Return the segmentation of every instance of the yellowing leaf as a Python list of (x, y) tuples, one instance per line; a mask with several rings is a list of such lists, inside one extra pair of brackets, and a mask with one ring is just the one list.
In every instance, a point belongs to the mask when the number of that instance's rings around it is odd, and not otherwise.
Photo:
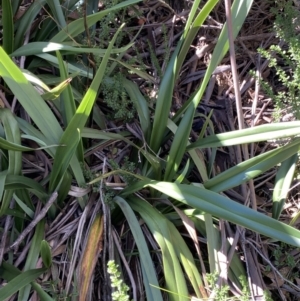
[(91, 228), (86, 246), (83, 254), (81, 264), (79, 270), (79, 301), (83, 301), (87, 300), (88, 291), (91, 280), (95, 267), (99, 254), (103, 247), (102, 243), (103, 239), (103, 219), (101, 215), (97, 215), (93, 223)]
[(41, 95), (44, 100), (54, 100), (60, 96), (60, 95), (71, 81), (72, 79), (73, 78), (69, 78), (65, 80), (57, 86), (49, 91)]

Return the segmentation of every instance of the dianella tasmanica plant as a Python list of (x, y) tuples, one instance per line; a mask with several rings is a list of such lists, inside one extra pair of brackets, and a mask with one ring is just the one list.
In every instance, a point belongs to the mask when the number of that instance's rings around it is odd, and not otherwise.
[[(183, 32), (158, 85), (158, 93), (153, 110), (134, 82), (123, 77), (122, 84), (136, 111), (141, 133), (140, 141), (132, 142), (128, 132), (113, 133), (106, 131), (102, 113), (95, 103), (104, 82), (113, 84), (112, 71), (119, 65), (146, 80), (152, 80), (149, 74), (122, 61), (122, 56), (134, 44), (134, 39), (124, 47), (114, 48), (115, 42), (122, 29), (122, 24), (113, 34), (105, 50), (90, 45), (89, 29), (111, 12), (141, 2), (137, 0), (129, 0), (89, 15), (84, 11), (82, 17), (67, 23), (64, 17), (78, 1), (48, 1), (44, 0), (34, 1), (16, 24), (12, 20), (19, 7), (16, 2), (2, 1), (3, 27), (3, 45), (0, 49), (0, 75), (5, 86), (17, 101), (21, 118), (12, 113), (13, 107), (0, 109), (1, 131), (0, 217), (11, 214), (16, 221), (12, 231), (5, 232), (11, 243), (10, 248), (2, 248), (0, 275), (8, 282), (0, 291), (0, 300), (4, 300), (17, 292), (19, 300), (28, 300), (32, 290), (43, 300), (54, 300), (56, 292), (44, 289), (36, 279), (50, 268), (53, 275), (59, 275), (59, 269), (51, 257), (61, 253), (61, 244), (52, 249), (44, 240), (47, 227), (46, 211), (48, 220), (55, 220), (69, 196), (75, 197), (81, 211), (79, 226), (61, 238), (70, 249), (67, 253), (70, 259), (63, 297), (88, 300), (94, 271), (100, 254), (110, 260), (122, 258), (120, 248), (114, 254), (103, 252), (106, 242), (113, 250), (118, 240), (111, 241), (111, 224), (116, 226), (124, 216), (130, 229), (139, 260), (141, 277), (147, 300), (161, 301), (166, 293), (171, 301), (188, 300), (191, 294), (194, 299), (204, 300), (217, 294), (207, 286), (206, 271), (213, 275), (225, 273), (238, 292), (243, 292), (246, 271), (238, 254), (233, 251), (224, 268), (218, 254), (221, 248), (225, 253), (235, 249), (234, 242), (222, 238), (220, 229), (225, 220), (235, 224), (237, 231), (246, 228), (275, 240), (300, 247), (300, 232), (294, 228), (278, 221), (298, 157), (300, 122), (265, 125), (218, 134), (205, 134), (211, 123), (208, 116), (197, 141), (189, 141), (194, 116), (213, 72), (229, 50), (228, 31), (233, 27), (232, 36), (236, 37), (252, 5), (250, 0), (235, 0), (231, 8), (231, 24), (224, 24), (201, 84), (174, 116), (170, 114), (174, 88), (189, 49), (199, 30), (219, 1), (208, 0), (200, 8), (200, 0), (194, 1)], [(273, 216), (269, 217), (232, 200), (223, 193), (228, 189), (246, 184), (257, 176), (279, 165), (273, 197)], [(205, 160), (204, 151), (209, 150), (214, 155), (218, 147), (237, 145), (291, 137), (287, 144), (250, 159), (244, 159), (235, 166), (216, 175), (212, 171), (215, 155)], [(131, 168), (106, 171), (106, 158), (103, 159), (103, 172), (93, 174), (89, 172), (89, 153), (119, 140), (134, 150), (136, 156), (131, 156)], [(22, 173), (22, 154), (38, 151), (48, 164), (44, 175), (35, 180)], [(23, 271), (14, 266), (15, 260), (2, 260), (5, 253), (11, 259), (22, 242), (17, 239), (19, 233), (28, 234), (26, 224), (34, 232)], [(117, 174), (126, 184), (118, 192), (103, 189), (105, 179)], [(44, 5), (50, 16), (36, 31), (27, 31)], [(33, 201), (38, 199), (44, 210), (37, 221)], [(46, 68), (56, 71), (51, 77), (34, 72)], [(194, 182), (189, 180), (191, 171), (197, 172), (202, 181)], [(94, 55), (99, 59), (99, 64), (88, 65)], [(26, 58), (28, 64), (18, 67), (15, 63)], [(181, 233), (185, 231), (193, 238), (188, 242)], [(77, 89), (80, 79), (87, 88)], [(77, 63), (79, 53), (86, 64)], [(110, 194), (109, 207), (103, 194)], [(203, 252), (208, 257), (208, 265), (203, 262)], [(219, 276), (214, 287), (222, 286)], [(199, 244), (198, 233), (204, 238)], [(89, 145), (88, 139), (98, 142)], [(67, 241), (74, 234), (76, 239)], [(36, 268), (42, 261), (43, 268)], [(14, 208), (12, 198), (18, 204)], [(208, 246), (203, 250), (204, 243)]]

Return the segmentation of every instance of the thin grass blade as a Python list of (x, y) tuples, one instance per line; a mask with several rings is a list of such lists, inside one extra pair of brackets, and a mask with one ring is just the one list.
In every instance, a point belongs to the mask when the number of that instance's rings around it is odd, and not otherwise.
[[(66, 90), (62, 92), (62, 94), (60, 100), (61, 111), (63, 115), (65, 123), (63, 124), (68, 125), (71, 121), (76, 112), (76, 106), (73, 93), (72, 91), (72, 87), (69, 85), (67, 85)], [(61, 54), (57, 50), (56, 54), (58, 59), (61, 79), (64, 81), (68, 79), (68, 74), (66, 66), (62, 58)], [(80, 139), (77, 149), (77, 150), (76, 154), (79, 161), (79, 162), (83, 163), (84, 161), (83, 147), (82, 143), (82, 139)]]

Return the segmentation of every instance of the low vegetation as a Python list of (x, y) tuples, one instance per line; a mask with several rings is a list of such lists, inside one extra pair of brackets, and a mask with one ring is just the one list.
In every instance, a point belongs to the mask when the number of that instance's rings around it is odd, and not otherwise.
[[(300, 126), (298, 107), (298, 11), (293, 1), (278, 1), (272, 10), (269, 2), (234, 0), (229, 14), (228, 0), (187, 1), (181, 6), (172, 1), (95, 1), (57, 0), (15, 1), (3, 0), (1, 4), (0, 91), (0, 145), (1, 149), (0, 194), (0, 300), (174, 300), (248, 300), (260, 297), (266, 300), (299, 300), (298, 271), (300, 232), (296, 226), (299, 215), (296, 196)], [(262, 39), (268, 38), (268, 44), (256, 43), (255, 57), (245, 42), (254, 32)], [(283, 115), (293, 113), (291, 122), (279, 122)], [(261, 66), (255, 65), (260, 44)], [(244, 50), (252, 60), (246, 67)], [(269, 32), (258, 32), (264, 25)], [(272, 115), (276, 110), (278, 119), (269, 114), (269, 108)]]

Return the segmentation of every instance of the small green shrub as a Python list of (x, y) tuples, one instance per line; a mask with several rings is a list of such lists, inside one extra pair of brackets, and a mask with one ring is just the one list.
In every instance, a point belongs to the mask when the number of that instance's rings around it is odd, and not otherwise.
[(273, 300), (269, 291), (264, 291), (264, 300), (267, 301), (273, 301)]
[(135, 115), (135, 110), (129, 97), (125, 89), (124, 88), (123, 83), (124, 75), (120, 72), (119, 72), (112, 76), (112, 81), (107, 81), (103, 83), (102, 88), (103, 97), (104, 101), (113, 112), (113, 116), (110, 117), (117, 119), (121, 119), (127, 122), (133, 119)]
[(217, 271), (215, 271), (215, 272), (211, 274), (207, 274), (207, 280), (211, 288), (211, 290), (216, 292), (215, 299), (216, 300), (220, 301), (224, 301), (228, 300), (229, 285), (223, 285), (220, 287), (217, 286), (216, 283), (218, 279), (218, 275), (219, 276)]
[(239, 278), (240, 282), (242, 286), (242, 296), (240, 298), (241, 301), (249, 301), (247, 300), (251, 299), (251, 295), (249, 286), (247, 278), (243, 275), (242, 274)]
[(268, 84), (264, 82), (261, 83), (262, 87), (265, 91), (274, 101), (276, 109), (275, 118), (278, 121), (281, 117), (279, 113), (280, 110), (285, 109), (287, 113), (292, 113), (297, 120), (300, 118), (300, 48), (300, 44), (299, 33), (296, 31), (300, 24), (300, 12), (294, 6), (292, 0), (276, 0), (276, 6), (272, 10), (275, 16), (274, 29), (278, 38), (287, 44), (288, 48), (276, 45), (272, 45), (269, 50), (259, 49), (259, 53), (270, 61), (269, 63), (269, 67), (274, 68), (279, 82), (283, 85), (283, 90), (276, 93), (272, 90)]
[(291, 271), (297, 266), (297, 262), (295, 260), (294, 256), (291, 255), (291, 250), (292, 252), (295, 248), (292, 247), (284, 243), (280, 243), (272, 252), (272, 255), (274, 259), (274, 263), (275, 267), (279, 269), (283, 267), (288, 267), (290, 268), (290, 272), (287, 276), (289, 280), (293, 281), (298, 278), (299, 278), (299, 274), (300, 273)]

